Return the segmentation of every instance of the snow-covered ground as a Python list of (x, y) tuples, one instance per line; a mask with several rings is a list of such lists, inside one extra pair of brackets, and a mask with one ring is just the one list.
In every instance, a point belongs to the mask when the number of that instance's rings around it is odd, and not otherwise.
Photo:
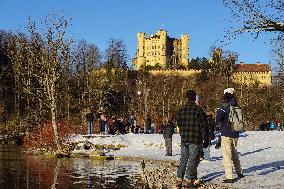
[[(233, 188), (284, 188), (284, 132), (278, 131), (250, 131), (241, 134), (238, 143), (238, 150), (243, 171), (246, 177), (243, 179), (239, 180), (233, 184)], [(180, 158), (180, 137), (177, 133), (173, 137), (173, 157), (165, 156), (164, 140), (162, 135), (158, 134), (127, 134), (125, 135), (119, 135), (101, 138), (98, 134), (88, 138), (81, 135), (76, 135), (70, 136), (69, 141), (71, 142), (88, 141), (94, 144), (103, 144), (107, 145), (111, 144), (116, 145), (125, 145), (126, 147), (116, 151), (112, 151), (107, 154), (116, 156), (143, 157), (156, 160), (174, 160), (178, 162)], [(213, 144), (210, 149), (211, 151), (211, 162), (201, 162), (198, 168), (198, 176), (211, 183), (221, 183), (225, 178), (220, 149), (215, 149)]]

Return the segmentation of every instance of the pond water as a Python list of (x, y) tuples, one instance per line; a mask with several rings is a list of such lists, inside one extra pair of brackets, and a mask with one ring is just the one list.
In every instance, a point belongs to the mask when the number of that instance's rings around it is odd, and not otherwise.
[(141, 170), (140, 162), (116, 161), (118, 160), (104, 161), (93, 160), (89, 158), (69, 158), (60, 159), (48, 158), (41, 156), (35, 156), (22, 154), (20, 148), (16, 146), (6, 145), (0, 145), (0, 189), (6, 189), (21, 188), (32, 189), (41, 188), (39, 189), (50, 188), (66, 188), (70, 189), (83, 188), (93, 189), (106, 188), (117, 188), (121, 189), (136, 188), (145, 188), (143, 184), (140, 181), (139, 173)]

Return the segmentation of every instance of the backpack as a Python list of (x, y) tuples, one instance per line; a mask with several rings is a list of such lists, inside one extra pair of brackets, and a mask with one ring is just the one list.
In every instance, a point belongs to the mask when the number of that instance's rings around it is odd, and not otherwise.
[(240, 106), (230, 106), (229, 119), (229, 124), (233, 132), (234, 131), (239, 132), (243, 130), (244, 128), (244, 120), (241, 108)]

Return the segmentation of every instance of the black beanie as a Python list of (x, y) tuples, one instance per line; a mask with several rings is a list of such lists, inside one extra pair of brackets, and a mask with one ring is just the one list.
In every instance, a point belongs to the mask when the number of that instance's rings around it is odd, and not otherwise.
[(189, 101), (195, 101), (196, 99), (196, 93), (192, 90), (188, 90), (186, 94), (186, 98), (187, 97)]

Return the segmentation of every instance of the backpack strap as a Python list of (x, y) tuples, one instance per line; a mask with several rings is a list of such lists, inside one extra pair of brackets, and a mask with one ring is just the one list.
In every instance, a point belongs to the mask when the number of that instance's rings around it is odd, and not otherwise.
[(225, 108), (226, 108), (230, 105), (227, 103), (221, 103), (221, 108), (217, 108), (219, 109), (225, 113), (226, 113)]
[(241, 109), (242, 108), (238, 105), (236, 106), (232, 106), (232, 110), (235, 112), (233, 113), (237, 115), (236, 116), (239, 122), (242, 121), (240, 119), (242, 118), (239, 118), (238, 114), (235, 109), (234, 107), (237, 107)]

